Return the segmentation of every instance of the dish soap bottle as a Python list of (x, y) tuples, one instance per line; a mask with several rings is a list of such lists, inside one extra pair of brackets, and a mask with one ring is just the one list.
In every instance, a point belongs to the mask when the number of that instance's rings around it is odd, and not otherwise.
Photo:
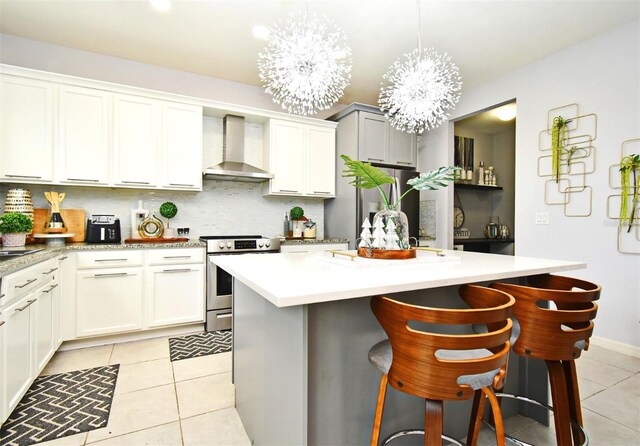
[(139, 231), (139, 226), (142, 221), (149, 215), (149, 211), (143, 208), (143, 201), (139, 199), (137, 209), (133, 209), (131, 212), (131, 238), (137, 239), (141, 238)]
[(283, 229), (283, 234), (282, 232), (283, 237), (287, 237), (289, 232), (289, 218), (287, 213), (285, 212), (284, 216)]

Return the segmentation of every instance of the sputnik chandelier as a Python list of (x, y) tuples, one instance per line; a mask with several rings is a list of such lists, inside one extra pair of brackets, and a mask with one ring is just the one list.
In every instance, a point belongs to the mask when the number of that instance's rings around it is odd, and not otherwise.
[(342, 96), (351, 76), (351, 49), (346, 45), (344, 33), (325, 17), (311, 16), (305, 12), (291, 14), (287, 21), (275, 25), (270, 29), (266, 47), (258, 57), (259, 75), (267, 93), (271, 94), (274, 102), (281, 105), (287, 112), (302, 115), (312, 115), (333, 105)]
[(459, 100), (462, 83), (458, 68), (446, 53), (440, 54), (432, 48), (422, 49), (420, 35), (420, 0), (418, 0), (418, 48), (398, 59), (389, 69), (382, 79), (388, 83), (381, 87), (379, 98), (379, 106), (396, 129), (410, 133), (418, 133), (436, 128), (446, 120), (449, 112)]

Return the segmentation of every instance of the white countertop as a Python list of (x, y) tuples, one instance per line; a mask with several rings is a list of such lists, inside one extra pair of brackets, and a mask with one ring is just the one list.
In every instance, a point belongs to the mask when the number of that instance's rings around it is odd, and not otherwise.
[(418, 252), (418, 259), (389, 261), (357, 258), (355, 263), (348, 258), (332, 258), (329, 253), (255, 254), (210, 256), (211, 261), (225, 270), (278, 307), (284, 307), (341, 300), (378, 294), (399, 292), (503, 279), (586, 268), (586, 263), (579, 262), (444, 250), (445, 257), (438, 257), (432, 252)]

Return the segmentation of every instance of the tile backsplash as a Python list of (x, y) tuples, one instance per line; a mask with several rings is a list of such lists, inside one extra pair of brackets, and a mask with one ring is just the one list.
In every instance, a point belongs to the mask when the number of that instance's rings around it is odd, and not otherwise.
[(44, 196), (45, 191), (65, 192), (66, 196), (60, 208), (84, 209), (87, 214), (114, 214), (120, 218), (123, 238), (130, 237), (130, 210), (137, 208), (138, 200), (143, 200), (144, 208), (154, 212), (162, 221), (167, 222), (158, 212), (160, 205), (167, 200), (175, 203), (179, 210), (175, 218), (171, 219), (171, 227), (190, 227), (190, 238), (196, 238), (201, 235), (212, 235), (253, 234), (271, 237), (282, 233), (284, 214), (294, 206), (300, 206), (305, 210), (305, 215), (318, 223), (318, 238), (323, 238), (323, 224), (324, 206), (322, 200), (291, 197), (263, 196), (263, 187), (261, 183), (245, 183), (226, 181), (204, 180), (202, 192), (170, 191), (153, 191), (149, 190), (49, 185), (0, 184), (0, 198), (3, 208), (7, 190), (13, 187), (20, 187), (30, 190), (35, 208), (50, 208)]

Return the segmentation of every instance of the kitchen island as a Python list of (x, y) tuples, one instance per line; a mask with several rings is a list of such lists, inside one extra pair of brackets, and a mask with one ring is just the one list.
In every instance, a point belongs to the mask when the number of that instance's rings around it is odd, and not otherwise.
[[(519, 280), (530, 275), (584, 268), (585, 263), (443, 250), (443, 257), (431, 252), (420, 252), (417, 259), (399, 261), (335, 258), (328, 254), (293, 254), (218, 256), (211, 260), (234, 276), (234, 357), (233, 376), (236, 389), (236, 407), (250, 438), (258, 445), (360, 445), (369, 443), (379, 377), (379, 373), (368, 363), (367, 354), (370, 347), (386, 337), (369, 308), (369, 296), (383, 294), (408, 302), (436, 306), (464, 306), (457, 295), (458, 286), (467, 283), (488, 283), (498, 280)], [(421, 400), (389, 389), (381, 438), (398, 429), (422, 426), (424, 408)], [(514, 390), (546, 401), (546, 372), (543, 365), (512, 356), (506, 390)], [(465, 436), (469, 410), (468, 402), (447, 404), (445, 412), (445, 432), (456, 437)]]

